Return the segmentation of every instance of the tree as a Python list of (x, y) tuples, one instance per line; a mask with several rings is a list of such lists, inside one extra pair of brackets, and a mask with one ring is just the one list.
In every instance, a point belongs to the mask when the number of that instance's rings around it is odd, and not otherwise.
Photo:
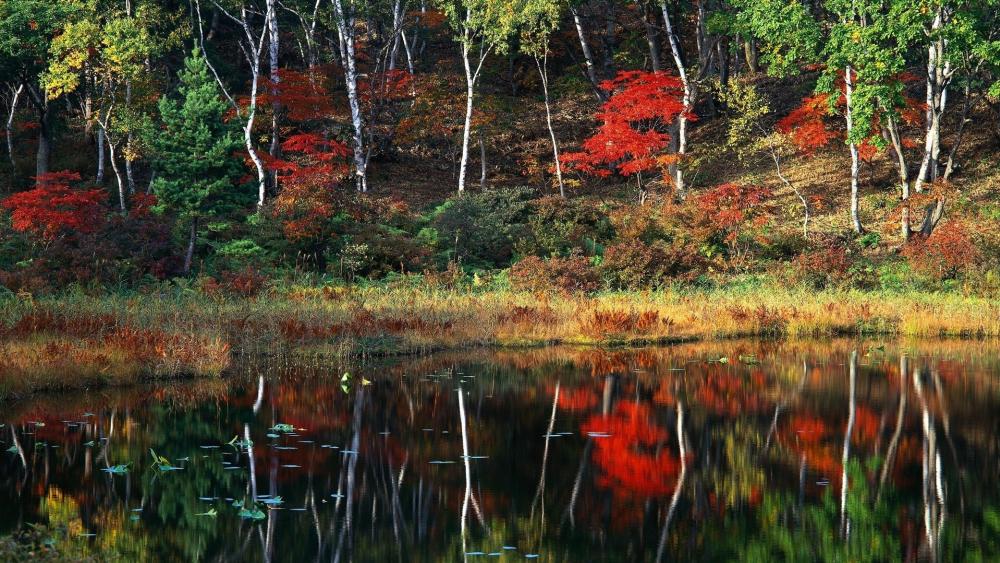
[[(441, 5), (451, 26), (457, 33), (466, 81), (466, 102), (463, 132), (461, 160), (459, 169), (458, 192), (464, 192), (465, 187), (474, 104), (475, 90), (480, 78), (484, 62), (491, 51), (505, 53), (509, 46), (509, 41), (518, 22), (517, 4), (503, 0), (441, 0)], [(478, 53), (473, 60), (473, 52), (478, 49)]]
[(71, 21), (81, 7), (81, 3), (73, 1), (27, 0), (6, 0), (0, 4), (0, 74), (24, 87), (29, 101), (38, 113), (38, 146), (36, 162), (36, 176), (43, 177), (48, 171), (52, 147), (52, 114), (55, 109), (49, 105), (42, 82), (42, 75), (45, 71), (51, 42), (61, 31), (66, 22)]
[(166, 97), (160, 99), (159, 108), (163, 127), (150, 141), (156, 153), (155, 165), (157, 174), (152, 187), (158, 199), (157, 208), (175, 213), (182, 219), (189, 222), (189, 238), (184, 261), (184, 273), (190, 271), (200, 220), (216, 216), (252, 201), (252, 195), (235, 184), (242, 170), (239, 162), (233, 155), (240, 145), (231, 125), (224, 120), (228, 105), (220, 98), (218, 88), (209, 72), (208, 64), (196, 49), (184, 62), (185, 69), (180, 73), (180, 102)]
[[(98, 94), (95, 120), (99, 126), (99, 152), (103, 155), (103, 139), (107, 139), (112, 167), (116, 176), (120, 211), (126, 212), (126, 187), (117, 163), (117, 150), (124, 140), (127, 150), (133, 150), (132, 134), (141, 127), (144, 120), (133, 108), (132, 92), (135, 85), (148, 75), (144, 64), (156, 51), (149, 31), (128, 14), (110, 13), (98, 13), (94, 10), (78, 21), (68, 23), (62, 33), (53, 40), (50, 50), (53, 56), (44, 77), (46, 97), (52, 99), (85, 89), (91, 81)], [(129, 191), (135, 190), (129, 171)], [(132, 159), (126, 154), (127, 163)]]
[(664, 72), (622, 71), (614, 79), (603, 82), (600, 87), (610, 95), (596, 116), (601, 123), (597, 132), (582, 143), (582, 151), (564, 154), (562, 159), (567, 165), (580, 171), (601, 176), (610, 175), (610, 167), (625, 176), (635, 176), (642, 191), (641, 173), (667, 166), (676, 162), (677, 156), (666, 154), (672, 137), (667, 130), (675, 120), (685, 112), (683, 85), (679, 79)]
[(555, 171), (560, 195), (565, 198), (565, 191), (559, 154), (558, 142), (552, 124), (549, 90), (548, 64), (550, 36), (558, 30), (562, 12), (563, 2), (559, 0), (526, 0), (520, 10), (522, 22), (521, 27), (521, 50), (534, 58), (542, 84), (547, 126), (552, 146)]

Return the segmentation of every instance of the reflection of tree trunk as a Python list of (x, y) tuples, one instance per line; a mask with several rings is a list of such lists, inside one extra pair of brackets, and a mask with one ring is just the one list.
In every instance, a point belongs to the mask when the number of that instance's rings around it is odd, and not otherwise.
[(529, 519), (533, 519), (534, 511), (541, 498), (541, 518), (544, 523), (544, 499), (545, 477), (550, 441), (554, 428), (558, 401), (560, 390), (560, 383), (558, 380), (554, 393), (549, 423), (545, 438), (542, 463), (540, 474), (539, 482), (536, 493), (531, 505)]
[(855, 423), (856, 405), (856, 383), (858, 367), (858, 357), (857, 350), (852, 350), (850, 358), (849, 375), (849, 414), (845, 433), (842, 460), (841, 501), (841, 518), (840, 527), (842, 536), (846, 538), (849, 532), (849, 525), (847, 518), (846, 509), (849, 483), (847, 469), (849, 460), (851, 439)]
[(656, 559), (657, 563), (662, 561), (669, 533), (669, 527), (675, 512), (686, 477), (687, 467), (684, 427), (684, 413), (682, 403), (678, 400), (676, 408), (677, 417), (677, 432), (680, 464), (681, 466), (678, 478), (661, 532)]
[(19, 456), (25, 469), (27, 469), (27, 463), (23, 448), (20, 445), (14, 425), (11, 425), (11, 431), (12, 441), (17, 450)]
[(253, 502), (257, 502), (257, 490), (256, 465), (250, 434), (249, 424), (245, 423), (244, 426), (244, 439), (246, 446), (249, 463), (251, 494), (251, 498)]
[(461, 532), (462, 550), (463, 556), (467, 551), (466, 545), (467, 533), (467, 518), (471, 495), (471, 470), (469, 456), (468, 440), (466, 427), (466, 417), (464, 403), (464, 391), (460, 386), (458, 390), (460, 421), (462, 429), (462, 436), (463, 460), (465, 479), (465, 487), (461, 515)]
[(593, 446), (593, 438), (588, 438), (580, 459), (578, 470), (574, 479), (574, 483), (567, 508), (563, 518), (563, 522), (569, 520), (571, 527), (575, 527), (575, 518), (574, 513), (575, 507), (578, 497), (590, 452)]
[(946, 516), (944, 493), (941, 480), (940, 469), (940, 456), (938, 448), (934, 418), (930, 413), (923, 390), (922, 375), (921, 370), (913, 370), (913, 384), (922, 410), (922, 427), (924, 436), (922, 451), (922, 492), (924, 507), (924, 521), (927, 544), (931, 555), (930, 559), (936, 561), (940, 536)]
[(257, 393), (255, 401), (253, 405), (253, 413), (257, 414), (262, 406), (264, 393), (265, 383), (263, 375), (260, 375), (258, 379)]
[(353, 422), (353, 434), (351, 445), (350, 454), (342, 454), (347, 456), (347, 481), (345, 494), (345, 515), (344, 522), (341, 528), (335, 553), (333, 559), (335, 563), (339, 561), (347, 534), (351, 531), (353, 519), (353, 511), (354, 489), (356, 478), (356, 468), (359, 455), (361, 425), (365, 392), (362, 386), (357, 392), (355, 399)]
[(949, 412), (939, 372), (935, 369), (932, 374), (935, 390), (938, 400), (938, 407), (941, 414), (942, 422), (942, 426), (947, 444), (955, 467), (959, 485), (958, 487), (960, 508), (963, 515), (965, 510), (964, 493), (964, 481), (960, 466), (956, 448), (952, 437)]
[(909, 370), (909, 358), (904, 354), (900, 356), (899, 364), (900, 386), (900, 394), (899, 405), (895, 429), (888, 446), (885, 459), (879, 479), (879, 483), (876, 495), (876, 505), (879, 502), (887, 477), (895, 462), (895, 457), (902, 432), (905, 415), (907, 400), (907, 382)]

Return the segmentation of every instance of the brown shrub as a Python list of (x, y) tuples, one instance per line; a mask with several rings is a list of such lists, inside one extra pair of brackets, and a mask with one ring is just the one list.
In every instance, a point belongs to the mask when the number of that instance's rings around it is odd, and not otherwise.
[(590, 263), (589, 259), (579, 254), (574, 254), (568, 257), (555, 257), (545, 260), (534, 256), (528, 257), (514, 264), (510, 270), (510, 281), (513, 289), (537, 292), (553, 291), (572, 292), (588, 292), (595, 291), (600, 288), (600, 277)]
[(671, 279), (690, 280), (697, 276), (703, 269), (703, 260), (697, 253), (684, 247), (675, 248), (662, 243), (645, 244), (638, 241), (627, 243), (620, 243), (606, 248), (600, 267), (600, 272), (610, 288), (619, 289), (638, 289), (659, 287)]

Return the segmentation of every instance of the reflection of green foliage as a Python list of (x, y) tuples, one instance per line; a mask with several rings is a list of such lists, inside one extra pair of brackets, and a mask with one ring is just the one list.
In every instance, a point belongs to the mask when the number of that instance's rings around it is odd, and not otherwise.
[(849, 464), (850, 485), (847, 497), (846, 514), (850, 531), (846, 538), (842, 537), (840, 505), (829, 489), (819, 505), (802, 507), (797, 517), (793, 495), (782, 492), (769, 492), (756, 512), (759, 529), (755, 538), (749, 540), (737, 558), (744, 561), (765, 562), (778, 560), (793, 561), (849, 561), (853, 562), (874, 561), (897, 561), (902, 556), (895, 514), (886, 500), (873, 507), (873, 498), (862, 471), (855, 461)]
[(757, 457), (763, 445), (764, 441), (758, 429), (745, 421), (737, 421), (735, 424), (717, 428), (715, 434), (720, 437), (724, 445), (725, 466), (713, 468), (709, 478), (718, 494), (729, 505), (735, 505), (750, 498), (754, 492), (763, 490), (765, 483), (764, 471)]

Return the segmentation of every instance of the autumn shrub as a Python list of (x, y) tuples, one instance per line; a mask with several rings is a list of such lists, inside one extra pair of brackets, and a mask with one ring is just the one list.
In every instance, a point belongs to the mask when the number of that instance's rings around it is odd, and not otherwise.
[(401, 273), (422, 271), (429, 263), (432, 251), (416, 237), (406, 231), (383, 224), (368, 224), (357, 225), (344, 235), (335, 253), (330, 255), (327, 266), (328, 271), (335, 273), (346, 279), (361, 277), (372, 279), (380, 279), (392, 272)]
[(727, 183), (712, 188), (696, 197), (692, 203), (694, 207), (692, 231), (700, 241), (707, 257), (721, 250), (732, 267), (744, 268), (748, 265), (752, 253), (762, 242), (761, 234), (773, 218), (772, 191), (768, 187), (733, 183)]
[(843, 241), (829, 240), (821, 243), (814, 248), (806, 251), (796, 257), (791, 263), (791, 279), (795, 283), (816, 289), (841, 286), (849, 281), (852, 262), (848, 246)]
[(511, 267), (509, 277), (512, 289), (538, 292), (552, 291), (573, 292), (591, 292), (600, 288), (600, 277), (588, 258), (577, 253), (566, 257), (553, 257), (546, 259), (530, 256), (518, 262)]
[(445, 263), (449, 260), (455, 260), (465, 265), (484, 267), (503, 267), (509, 264), (514, 254), (515, 242), (523, 236), (531, 207), (530, 200), (533, 193), (529, 188), (501, 188), (472, 193), (468, 193), (451, 198), (432, 212), (430, 224), (433, 234), (424, 235), (433, 241)]
[(681, 246), (675, 247), (661, 241), (648, 244), (636, 241), (616, 244), (608, 247), (605, 251), (598, 269), (609, 288), (630, 290), (658, 288), (672, 280), (689, 280), (698, 275), (703, 269), (704, 260), (694, 250)]
[(951, 221), (939, 225), (929, 237), (916, 237), (907, 244), (902, 252), (914, 270), (937, 281), (953, 278), (975, 266), (981, 258), (981, 254), (966, 226), (960, 222)]

